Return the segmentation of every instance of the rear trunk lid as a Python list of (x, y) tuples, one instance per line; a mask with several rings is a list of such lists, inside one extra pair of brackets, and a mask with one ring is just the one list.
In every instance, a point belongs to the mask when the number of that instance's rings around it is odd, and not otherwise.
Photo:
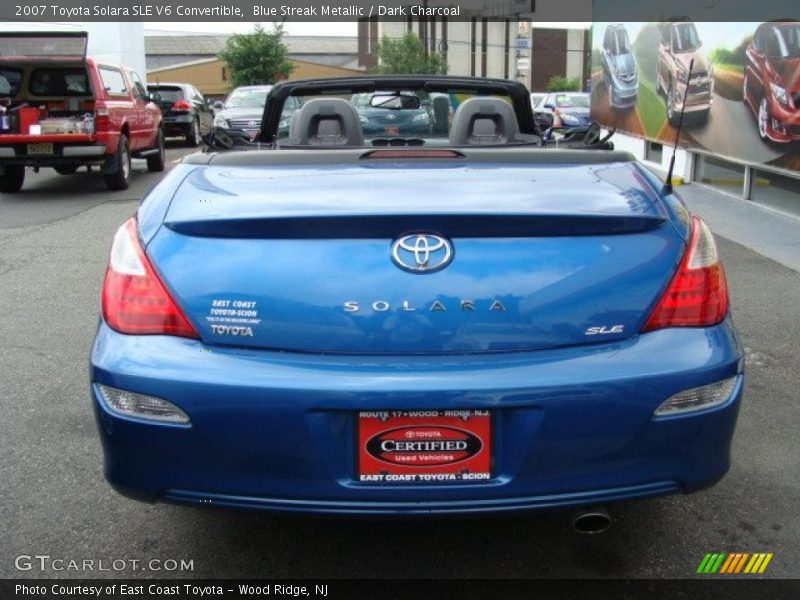
[[(157, 93), (160, 97), (160, 99), (157, 103), (164, 116), (170, 116), (172, 113), (172, 108), (175, 103), (181, 100), (185, 100), (184, 94), (182, 88), (178, 86), (160, 85), (148, 85), (148, 91)], [(187, 111), (183, 111), (184, 115)]]
[[(632, 162), (585, 165), (446, 161), (372, 161), (340, 164), (196, 167), (186, 178), (172, 200), (162, 226), (147, 246), (148, 256), (206, 343), (307, 352), (390, 354), (492, 352), (550, 348), (622, 339), (635, 334), (668, 282), (685, 244), (668, 219), (660, 199)], [(402, 268), (392, 250), (394, 241), (411, 234), (408, 245), (414, 247), (418, 235), (440, 237), (451, 244), (452, 262), (438, 271), (421, 273)], [(415, 264), (416, 254), (406, 251), (401, 259)]]

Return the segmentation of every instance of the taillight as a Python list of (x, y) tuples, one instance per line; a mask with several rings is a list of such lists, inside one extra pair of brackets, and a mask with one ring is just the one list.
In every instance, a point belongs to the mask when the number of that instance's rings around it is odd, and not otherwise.
[(187, 112), (191, 109), (191, 105), (187, 101), (180, 99), (172, 105), (170, 110), (173, 112)]
[(700, 218), (694, 217), (689, 243), (680, 264), (669, 285), (643, 327), (642, 332), (668, 327), (705, 327), (714, 325), (722, 321), (728, 313), (729, 303), (726, 280), (713, 237), (707, 225)]
[(105, 102), (99, 100), (95, 102), (95, 116), (94, 125), (95, 131), (107, 131), (109, 128), (109, 116), (110, 114)]
[(122, 333), (131, 334), (159, 334), (198, 338), (198, 334), (175, 303), (158, 277), (146, 256), (138, 238), (136, 220), (132, 216), (117, 231), (112, 246), (109, 264), (105, 277), (102, 294), (102, 306), (103, 318), (110, 327)]

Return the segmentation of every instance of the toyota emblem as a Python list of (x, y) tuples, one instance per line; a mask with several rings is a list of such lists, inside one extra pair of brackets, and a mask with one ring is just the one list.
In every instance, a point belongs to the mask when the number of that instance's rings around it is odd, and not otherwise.
[(453, 260), (453, 249), (451, 243), (446, 239), (440, 236), (432, 234), (418, 234), (405, 235), (397, 239), (391, 245), (391, 256), (394, 263), (403, 270), (414, 273), (430, 273), (438, 271), (444, 268)]

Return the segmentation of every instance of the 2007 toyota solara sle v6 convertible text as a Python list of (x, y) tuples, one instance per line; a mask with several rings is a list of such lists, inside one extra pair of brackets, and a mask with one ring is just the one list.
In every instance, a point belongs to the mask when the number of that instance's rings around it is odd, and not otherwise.
[[(600, 506), (606, 502), (700, 490), (725, 475), (743, 386), (743, 352), (729, 314), (728, 290), (711, 232), (668, 188), (593, 127), (564, 131), (557, 146), (538, 137), (525, 86), (502, 80), (415, 76), (281, 82), (271, 90), (258, 137), (218, 128), (206, 137), (207, 151), (187, 157), (150, 192), (114, 237), (102, 292), (102, 316), (91, 353), (91, 392), (104, 451), (106, 479), (123, 494), (143, 500), (314, 513), (425, 515)], [(354, 97), (374, 99), (361, 113)]]

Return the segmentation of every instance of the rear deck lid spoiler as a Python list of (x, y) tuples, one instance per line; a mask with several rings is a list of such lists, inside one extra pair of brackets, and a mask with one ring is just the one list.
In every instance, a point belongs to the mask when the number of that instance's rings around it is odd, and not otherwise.
[(163, 222), (172, 231), (194, 236), (286, 238), (377, 238), (397, 236), (410, 230), (436, 232), (456, 237), (508, 237), (588, 235), (643, 232), (662, 225), (667, 217), (656, 193), (630, 163), (587, 165), (462, 164), (461, 160), (400, 165), (387, 161), (362, 161), (356, 164), (276, 165), (261, 167), (209, 166), (197, 168), (190, 173), (176, 193)]

